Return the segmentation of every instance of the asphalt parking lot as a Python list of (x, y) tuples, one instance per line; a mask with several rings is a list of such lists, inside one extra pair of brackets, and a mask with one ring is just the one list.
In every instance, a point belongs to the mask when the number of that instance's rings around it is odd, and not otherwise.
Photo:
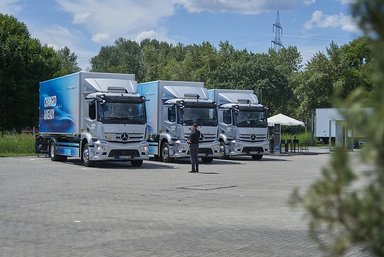
[(132, 168), (129, 163), (104, 163), (94, 168), (84, 168), (78, 160), (71, 159), (64, 163), (52, 162), (47, 158), (30, 157), (14, 158), (0, 158), (0, 256), (187, 256), (322, 256), (315, 244), (307, 238), (307, 224), (302, 212), (287, 205), (287, 200), (294, 187), (306, 188), (320, 173), (321, 168), (330, 159), (328, 154), (311, 155), (266, 156), (260, 161), (254, 161), (245, 157), (232, 160), (214, 160), (212, 164), (201, 164), (199, 174), (189, 174), (190, 166), (188, 161), (167, 164), (155, 161), (146, 161), (141, 168)]

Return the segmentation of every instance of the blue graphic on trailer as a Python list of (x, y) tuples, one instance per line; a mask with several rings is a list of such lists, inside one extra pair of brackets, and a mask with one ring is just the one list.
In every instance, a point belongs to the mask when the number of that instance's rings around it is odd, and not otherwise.
[(80, 94), (79, 85), (79, 73), (72, 75), (50, 80), (40, 83), (39, 116), (40, 128), (40, 132), (76, 133), (79, 116), (79, 92)]

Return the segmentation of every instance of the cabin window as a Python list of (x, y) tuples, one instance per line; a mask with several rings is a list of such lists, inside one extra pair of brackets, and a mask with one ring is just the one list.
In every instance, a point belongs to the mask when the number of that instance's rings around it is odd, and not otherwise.
[(223, 122), (226, 124), (231, 124), (231, 110), (225, 110), (223, 113)]
[(171, 122), (176, 122), (176, 108), (175, 106), (171, 106), (169, 107), (168, 108), (168, 120)]
[(89, 103), (89, 118), (93, 120), (97, 119), (96, 118), (96, 103), (97, 102), (93, 101)]

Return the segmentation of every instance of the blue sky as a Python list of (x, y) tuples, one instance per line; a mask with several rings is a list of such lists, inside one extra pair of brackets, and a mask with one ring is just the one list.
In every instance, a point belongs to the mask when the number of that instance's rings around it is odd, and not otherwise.
[(43, 43), (58, 49), (67, 46), (78, 56), (78, 65), (85, 70), (90, 66), (89, 59), (97, 54), (102, 46), (113, 45), (115, 40), (121, 37), (139, 41), (146, 38), (152, 38), (172, 43), (197, 44), (207, 41), (217, 47), (220, 41), (229, 41), (236, 49), (245, 49), (257, 53), (267, 52), (275, 35), (271, 28), (276, 21), (277, 9), (280, 15), (280, 23), (283, 28), (282, 42), (284, 46), (296, 46), (304, 59), (304, 63), (312, 57), (317, 51), (325, 51), (332, 40), (339, 45), (345, 44), (356, 38), (361, 34), (350, 15), (349, 5), (352, 0), (0, 0), (0, 13), (13, 15), (20, 21), (27, 25), (32, 37), (37, 38)]

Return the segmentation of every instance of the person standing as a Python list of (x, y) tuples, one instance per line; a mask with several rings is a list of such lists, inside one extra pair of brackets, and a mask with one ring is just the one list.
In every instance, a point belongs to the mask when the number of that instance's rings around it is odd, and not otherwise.
[(198, 129), (198, 124), (194, 122), (190, 129), (191, 130), (188, 142), (190, 146), (190, 156), (192, 168), (190, 172), (191, 173), (195, 173), (199, 172), (198, 154), (199, 142), (200, 136), (201, 134), (199, 130)]

